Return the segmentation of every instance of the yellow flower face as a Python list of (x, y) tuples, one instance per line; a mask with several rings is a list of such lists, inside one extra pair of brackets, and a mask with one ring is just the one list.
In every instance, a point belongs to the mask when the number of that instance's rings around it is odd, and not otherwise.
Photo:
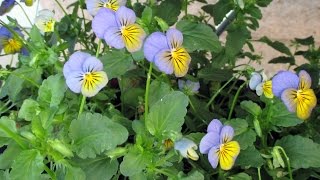
[(21, 41), (14, 38), (10, 38), (12, 39), (4, 40), (3, 42), (4, 52), (7, 54), (13, 54), (19, 52), (21, 50), (22, 46), (23, 45)]
[(129, 52), (133, 52), (138, 50), (141, 48), (143, 41), (143, 40), (146, 35), (143, 29), (137, 24), (130, 24), (132, 25), (127, 25), (122, 27), (121, 30), (121, 36), (124, 43), (126, 47)]
[(120, 6), (118, 0), (108, 0), (107, 2), (103, 4), (103, 7), (111, 9), (114, 11), (118, 11), (117, 10)]
[(272, 82), (273, 81), (269, 80), (265, 82), (264, 81), (263, 87), (262, 87), (264, 95), (268, 98), (273, 98), (274, 96), (272, 92)]
[(237, 157), (240, 152), (240, 147), (237, 141), (231, 141), (220, 145), (220, 147), (219, 152), (217, 152), (219, 157), (219, 161), (221, 168), (221, 169), (226, 170), (230, 170), (233, 165), (234, 165), (235, 159), (234, 157)]
[(82, 94), (88, 97), (91, 97), (95, 95), (101, 88), (101, 87), (105, 86), (105, 85), (108, 80), (106, 73), (102, 71), (99, 71), (95, 72), (87, 72), (87, 73), (83, 75), (83, 82), (81, 92), (82, 90)]
[(44, 26), (42, 27), (44, 27), (43, 31), (46, 32), (53, 32), (54, 30), (55, 21), (53, 19), (49, 19), (51, 20), (44, 22)]

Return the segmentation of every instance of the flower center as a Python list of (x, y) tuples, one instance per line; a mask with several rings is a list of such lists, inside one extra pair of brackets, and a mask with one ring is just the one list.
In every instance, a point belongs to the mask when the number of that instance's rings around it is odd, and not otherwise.
[(44, 22), (44, 27), (45, 25), (44, 32), (53, 32), (54, 30), (55, 21), (52, 19), (51, 20)]
[(10, 54), (15, 53), (20, 51), (22, 47), (22, 43), (18, 40), (11, 38), (12, 39), (8, 39), (6, 43), (4, 43), (4, 50), (6, 54)]
[(303, 94), (303, 90), (298, 90), (297, 93), (297, 98), (299, 101), (303, 99), (302, 92)]
[(225, 144), (221, 144), (219, 150), (220, 148), (220, 152), (224, 152), (225, 148)]
[(119, 4), (118, 6), (117, 0), (113, 0), (109, 1), (105, 3), (104, 3), (103, 7), (108, 8), (114, 11), (115, 11), (119, 8)]

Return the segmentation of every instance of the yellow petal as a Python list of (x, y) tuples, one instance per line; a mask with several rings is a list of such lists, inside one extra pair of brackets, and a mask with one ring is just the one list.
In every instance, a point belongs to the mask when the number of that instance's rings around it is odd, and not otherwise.
[(266, 81), (263, 85), (263, 89), (264, 95), (268, 98), (273, 98), (274, 94), (273, 96), (272, 89), (272, 82), (273, 81), (270, 80)]
[(111, 9), (114, 11), (118, 11), (117, 10), (119, 7), (120, 6), (118, 0), (108, 0), (104, 5), (104, 7)]
[(173, 49), (171, 53), (172, 55), (172, 62), (175, 76), (177, 77), (181, 77), (185, 75), (188, 71), (189, 65), (191, 61), (191, 58), (187, 51), (182, 47), (178, 47), (180, 48)]
[(5, 41), (3, 41), (4, 52), (7, 54), (13, 54), (19, 52), (21, 49), (23, 44), (22, 43), (22, 42), (16, 39), (12, 38), (13, 39), (9, 39)]
[(121, 29), (122, 38), (126, 47), (129, 52), (134, 52), (140, 50), (141, 47), (144, 39), (146, 35), (144, 31), (139, 25), (135, 24), (131, 24), (126, 26)]
[(305, 120), (305, 119), (309, 118), (310, 115), (312, 110), (316, 105), (317, 101), (317, 99), (315, 95), (313, 90), (311, 89), (308, 89), (304, 90), (298, 90), (297, 95), (297, 116), (301, 119)]
[(87, 97), (91, 97), (95, 95), (107, 84), (108, 80), (107, 74), (106, 73), (102, 71), (97, 71), (99, 72), (94, 72), (86, 73), (84, 76), (82, 87), (82, 89), (81, 90), (83, 95)]
[(231, 141), (227, 143), (221, 145), (219, 155), (219, 160), (221, 169), (226, 170), (230, 170), (234, 164), (235, 160), (238, 155), (240, 151), (240, 147), (237, 141)]

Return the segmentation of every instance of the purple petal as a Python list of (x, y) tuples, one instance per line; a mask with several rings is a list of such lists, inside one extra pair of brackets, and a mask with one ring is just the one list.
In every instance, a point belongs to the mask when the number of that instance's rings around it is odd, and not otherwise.
[(183, 90), (184, 86), (185, 88), (186, 82), (186, 81), (179, 79), (178, 80), (178, 88), (181, 90)]
[(292, 88), (290, 88), (285, 90), (284, 90), (282, 94), (281, 95), (281, 99), (284, 103), (286, 106), (288, 110), (288, 111), (292, 112), (296, 112), (297, 104), (295, 101), (296, 99), (297, 94), (297, 90)]
[(260, 73), (254, 72), (251, 74), (250, 82), (249, 80), (249, 86), (251, 90), (255, 90), (258, 84), (260, 84), (262, 81), (262, 77)]
[(116, 11), (115, 16), (116, 14), (116, 20), (119, 27), (126, 26), (132, 24), (134, 24), (136, 20), (136, 16), (133, 10), (130, 9), (124, 6), (122, 6)]
[(154, 58), (157, 53), (161, 50), (165, 49), (169, 49), (169, 45), (168, 47), (166, 36), (163, 33), (159, 32), (154, 32), (147, 38), (144, 44), (144, 55), (146, 59), (150, 62), (154, 62)]
[(117, 27), (109, 27), (111, 28), (107, 29), (104, 35), (104, 38), (106, 42), (108, 45), (117, 49), (121, 49), (125, 47), (125, 45), (121, 35), (120, 29)]
[(223, 144), (231, 141), (234, 135), (234, 129), (230, 126), (226, 125), (228, 126), (223, 126), (222, 130), (221, 128), (220, 139), (220, 143)]
[(63, 73), (64, 75), (66, 79), (68, 75), (74, 71), (82, 71), (82, 66), (85, 60), (91, 56), (90, 54), (78, 51), (78, 52), (73, 53), (70, 57), (68, 61), (64, 64), (63, 71)]
[(82, 71), (74, 71), (70, 73), (69, 73), (67, 77), (65, 77), (66, 79), (66, 83), (70, 90), (76, 93), (80, 93), (81, 91), (83, 79), (83, 75), (84, 75)]
[(102, 7), (98, 4), (100, 3), (104, 3), (108, 0), (86, 0), (86, 5), (87, 9), (92, 16), (95, 16), (100, 9), (103, 8), (105, 7)]
[(12, 37), (12, 35), (10, 31), (6, 28), (2, 26), (0, 29), (0, 38), (2, 38), (2, 37), (7, 39)]
[(200, 152), (203, 154), (207, 154), (209, 151), (213, 146), (217, 146), (220, 145), (220, 137), (218, 133), (214, 132), (208, 132), (201, 140), (199, 146)]
[(304, 70), (301, 70), (299, 73), (299, 89), (310, 89), (312, 82), (310, 75)]
[(295, 74), (289, 71), (282, 71), (275, 75), (272, 80), (272, 90), (274, 95), (278, 97), (281, 97), (282, 92), (286, 89), (291, 88), (297, 89), (299, 84), (299, 77)]
[(209, 162), (213, 168), (216, 168), (218, 164), (219, 160), (219, 157), (220, 145), (219, 145), (212, 147), (209, 152), (208, 154), (208, 158)]
[(173, 29), (169, 29), (166, 33), (166, 37), (167, 37), (168, 44), (170, 48), (171, 49), (179, 47), (181, 47), (183, 42), (183, 36), (181, 32), (179, 30), (175, 29), (171, 28)]
[(199, 82), (195, 82), (188, 80), (186, 81), (186, 85), (188, 88), (189, 89), (194, 93), (198, 93), (198, 91), (200, 88), (200, 83)]
[(101, 61), (95, 57), (91, 56), (92, 57), (88, 57), (85, 61), (82, 66), (82, 72), (93, 72), (102, 71), (103, 69), (103, 65)]
[(220, 134), (220, 132), (223, 126), (221, 122), (217, 119), (213, 119), (209, 124), (207, 128), (207, 132), (215, 132), (219, 134)]
[(159, 70), (167, 74), (172, 74), (173, 72), (173, 67), (171, 54), (170, 50), (166, 49), (162, 50), (156, 54), (154, 62), (156, 66), (157, 66)]
[(115, 17), (115, 12), (107, 8), (101, 8), (98, 12), (96, 16), (93, 18), (92, 23), (92, 28), (97, 37), (101, 39), (104, 37), (105, 31), (111, 27), (117, 27), (117, 25)]

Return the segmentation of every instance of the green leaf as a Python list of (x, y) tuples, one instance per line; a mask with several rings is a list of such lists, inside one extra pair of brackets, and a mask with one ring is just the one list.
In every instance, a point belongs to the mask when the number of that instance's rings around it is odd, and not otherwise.
[(40, 178), (45, 166), (43, 162), (44, 158), (37, 149), (31, 149), (30, 150), (26, 150), (21, 152), (16, 158), (12, 166), (12, 171), (10, 172), (10, 176), (12, 180), (23, 180), (40, 179)]
[(152, 9), (150, 7), (146, 6), (145, 5), (144, 11), (143, 9), (141, 20), (147, 25), (149, 25), (151, 23), (152, 19)]
[(187, 174), (189, 175), (186, 177), (182, 177), (178, 179), (185, 180), (203, 180), (204, 178), (203, 174), (198, 171), (194, 171)]
[(242, 49), (247, 40), (251, 37), (249, 30), (245, 27), (247, 26), (237, 26), (233, 25), (235, 26), (230, 26), (228, 29), (228, 34), (226, 38), (226, 46), (225, 44), (226, 50), (226, 55), (229, 57), (233, 57), (237, 55)]
[(66, 169), (65, 179), (68, 180), (84, 180), (88, 179), (86, 177), (86, 175), (82, 169), (78, 167), (68, 166)]
[(235, 136), (233, 139), (233, 140), (237, 141), (240, 145), (241, 150), (244, 150), (248, 148), (248, 147), (253, 145), (253, 144), (256, 140), (256, 134), (252, 129), (248, 129), (248, 130), (240, 134)]
[(256, 0), (256, 4), (261, 7), (266, 7), (273, 1), (271, 0)]
[(124, 143), (127, 139), (128, 135), (128, 131), (123, 126), (119, 124), (114, 122), (108, 118), (99, 114), (83, 113), (80, 118), (72, 121), (69, 129), (70, 133), (69, 136), (74, 142), (73, 146), (75, 150), (79, 157), (84, 158), (88, 158), (86, 157), (92, 158), (96, 157), (96, 154), (100, 154), (104, 151), (109, 150), (114, 148), (118, 145)]
[(252, 178), (252, 177), (245, 173), (239, 173), (235, 175), (233, 175), (228, 177), (228, 179), (235, 180), (251, 180)]
[(290, 160), (291, 166), (296, 169), (301, 168), (312, 168), (310, 167), (319, 168), (320, 166), (320, 155), (319, 151), (320, 147), (320, 144), (314, 143), (311, 139), (307, 138), (298, 135), (294, 136), (290, 135), (285, 137), (284, 137), (276, 142), (276, 146), (281, 146), (285, 151)]
[(0, 123), (0, 137), (3, 137), (10, 138), (12, 133), (16, 133), (17, 132), (16, 125), (15, 121), (12, 120), (7, 117), (3, 116), (2, 118), (1, 116)]
[(262, 166), (264, 164), (264, 160), (258, 150), (253, 146), (249, 146), (247, 149), (243, 150), (241, 150), (239, 155), (236, 161), (236, 165), (244, 166), (255, 167), (257, 168), (258, 167)]
[(176, 27), (182, 32), (183, 36), (183, 46), (190, 52), (192, 52), (196, 50), (205, 50), (210, 51), (217, 52), (221, 51), (222, 47), (220, 42), (217, 36), (209, 26), (201, 23), (195, 23), (190, 21), (184, 20), (182, 20), (177, 23)]
[(292, 56), (292, 53), (291, 53), (289, 48), (287, 46), (286, 47), (284, 43), (277, 41), (272, 41), (268, 38), (265, 36), (259, 39), (260, 42), (263, 42), (267, 44), (274, 49), (285, 54), (289, 56)]
[(106, 159), (105, 157), (98, 157), (94, 159), (78, 159), (75, 161), (84, 171), (86, 175), (86, 179), (99, 180), (106, 180), (110, 179), (117, 173), (118, 167), (119, 165), (117, 160)]
[(294, 57), (280, 56), (275, 58), (274, 58), (269, 61), (269, 63), (273, 64), (284, 63), (289, 63), (290, 65), (294, 65), (295, 63), (295, 59)]
[(36, 116), (41, 111), (40, 107), (37, 101), (30, 99), (25, 99), (19, 111), (18, 116), (18, 117), (23, 119), (27, 121), (31, 121), (35, 115)]
[(260, 115), (262, 111), (260, 106), (257, 104), (251, 101), (242, 101), (240, 104), (241, 108), (243, 109), (252, 115), (256, 117)]
[(229, 80), (233, 75), (233, 71), (229, 69), (221, 69), (213, 67), (208, 67), (210, 68), (205, 68), (201, 69), (198, 73), (198, 78), (202, 78), (206, 80), (215, 81), (220, 82)]
[(254, 6), (249, 6), (251, 7), (247, 9), (247, 13), (249, 14), (256, 19), (261, 19), (262, 18), (262, 14), (260, 9), (258, 7)]
[(22, 91), (29, 88), (27, 87), (35, 87), (40, 84), (39, 83), (41, 79), (42, 70), (40, 69), (36, 69), (28, 67), (21, 67), (21, 68), (14, 70), (9, 76), (5, 82), (4, 86), (1, 89), (0, 98), (4, 97), (7, 95), (9, 96), (10, 100), (14, 102), (20, 99), (21, 97), (21, 91)]
[(179, 14), (180, 14), (181, 6), (181, 4), (179, 0), (164, 0), (159, 6), (155, 6), (153, 10), (155, 13), (155, 15), (161, 18), (170, 26), (177, 22)]
[(110, 51), (103, 56), (99, 58), (103, 62), (104, 66), (104, 70), (107, 74), (109, 79), (110, 79), (121, 76), (127, 72), (133, 64), (133, 60), (130, 54), (126, 54), (125, 51), (113, 50), (114, 51)]
[(132, 176), (136, 174), (140, 173), (146, 168), (147, 164), (151, 162), (152, 161), (151, 157), (152, 158), (148, 153), (147, 151), (143, 151), (140, 149), (136, 147), (134, 147), (129, 150), (129, 153), (124, 156), (123, 160), (120, 165), (120, 172), (125, 176)]
[(209, 5), (203, 6), (202, 8), (205, 12), (209, 14), (213, 17), (214, 17), (214, 22), (216, 25), (220, 24), (223, 19), (230, 10), (233, 10), (233, 1), (227, 0), (219, 0), (216, 4), (212, 5), (211, 4)]
[(246, 131), (248, 127), (248, 124), (246, 120), (245, 119), (235, 118), (237, 119), (232, 119), (229, 121), (227, 121), (223, 124), (227, 125), (231, 125), (229, 126), (233, 127), (235, 133), (234, 135), (236, 136)]
[(150, 84), (150, 93), (151, 91), (149, 98), (149, 107), (152, 107), (154, 103), (155, 103), (163, 97), (171, 92), (171, 87), (166, 83), (161, 81), (155, 80)]
[(29, 34), (30, 35), (30, 39), (37, 47), (41, 47), (41, 48), (45, 46), (45, 42), (42, 35), (41, 34), (38, 28), (36, 27), (38, 26), (32, 26), (32, 27)]
[(284, 127), (288, 127), (295, 126), (302, 123), (304, 122), (298, 118), (295, 113), (289, 112), (284, 104), (279, 100), (277, 100), (270, 108), (270, 120), (273, 125)]
[(7, 169), (11, 168), (12, 164), (13, 164), (14, 160), (19, 154), (22, 150), (18, 144), (14, 143), (10, 143), (7, 147), (4, 152), (0, 154), (0, 169)]
[(166, 132), (180, 132), (181, 128), (184, 122), (184, 118), (187, 112), (186, 108), (188, 104), (188, 97), (181, 92), (177, 91), (173, 91), (165, 96), (153, 105), (150, 109), (150, 111), (145, 121), (147, 129), (148, 129), (151, 134), (160, 137)]
[(49, 107), (58, 107), (62, 100), (63, 100), (66, 89), (67, 89), (64, 77), (62, 75), (58, 74), (56, 75), (48, 77), (46, 80), (45, 79), (39, 89), (38, 94), (38, 101), (41, 103), (47, 104), (51, 106)]
[(295, 38), (295, 41), (300, 44), (303, 45), (307, 45), (305, 46), (311, 45), (315, 43), (313, 36), (308, 36), (310, 37), (299, 39), (301, 38)]

